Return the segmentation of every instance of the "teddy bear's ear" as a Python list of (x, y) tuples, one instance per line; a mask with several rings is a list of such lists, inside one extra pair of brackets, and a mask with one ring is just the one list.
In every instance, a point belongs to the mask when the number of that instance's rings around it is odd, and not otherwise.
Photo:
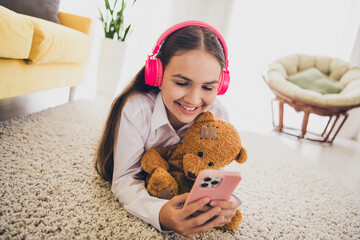
[(195, 123), (201, 123), (205, 122), (214, 121), (215, 119), (214, 114), (211, 112), (208, 111), (204, 112), (197, 116), (197, 117), (194, 122)]
[(248, 155), (247, 154), (247, 150), (243, 147), (242, 147), (239, 154), (237, 156), (235, 160), (239, 163), (241, 164), (246, 162), (247, 160)]

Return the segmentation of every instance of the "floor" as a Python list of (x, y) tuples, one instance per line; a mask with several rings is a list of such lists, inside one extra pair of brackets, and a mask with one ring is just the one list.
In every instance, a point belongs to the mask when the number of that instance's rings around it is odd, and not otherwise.
[(309, 161), (314, 163), (326, 170), (337, 179), (346, 187), (350, 190), (354, 192), (360, 197), (360, 142), (338, 137), (335, 139), (332, 145), (305, 140), (279, 133), (276, 131), (272, 131), (268, 134), (278, 137), (283, 142), (292, 148), (296, 150)]
[[(278, 138), (287, 145), (296, 150), (308, 160), (313, 162), (322, 168), (328, 171), (346, 187), (360, 196), (360, 142), (337, 137), (332, 145), (328, 144), (323, 144), (306, 140), (300, 140), (295, 137), (285, 135), (269, 129), (268, 134)], [(0, 122), (17, 116), (24, 115), (40, 111), (50, 107), (52, 107), (66, 103), (68, 100), (69, 88), (59, 88), (61, 89), (52, 90), (23, 96), (0, 100)], [(95, 95), (95, 99), (99, 101), (103, 101), (110, 104), (111, 99), (104, 96)], [(252, 128), (247, 127), (247, 131)], [(251, 129), (256, 132), (256, 128)]]

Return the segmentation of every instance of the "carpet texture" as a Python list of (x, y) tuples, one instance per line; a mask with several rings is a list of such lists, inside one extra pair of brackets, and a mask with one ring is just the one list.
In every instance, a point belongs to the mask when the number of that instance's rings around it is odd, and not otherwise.
[[(31, 115), (0, 122), (0, 177), (1, 183), (0, 196), (0, 239), (183, 239), (179, 234), (163, 235), (146, 223), (132, 216), (114, 198), (110, 190), (109, 184), (103, 181), (96, 175), (92, 163), (96, 146), (107, 112), (105, 105), (89, 100), (79, 100)], [(249, 157), (248, 162), (238, 167), (233, 164), (229, 167), (239, 168), (244, 178), (237, 189), (243, 202), (242, 209), (244, 219), (238, 230), (225, 232), (214, 230), (196, 236), (195, 239), (360, 239), (360, 198), (346, 189), (320, 168), (309, 163), (296, 152), (274, 137), (245, 132), (241, 132), (244, 146), (248, 149)]]

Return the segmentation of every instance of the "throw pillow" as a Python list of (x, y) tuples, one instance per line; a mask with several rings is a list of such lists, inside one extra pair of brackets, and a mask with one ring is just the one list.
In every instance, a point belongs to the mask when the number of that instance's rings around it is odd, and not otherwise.
[(0, 5), (1, 5), (15, 12), (35, 17), (40, 18), (57, 23), (59, 23), (58, 16), (58, 12), (60, 0), (0, 0)]
[(342, 89), (336, 86), (332, 81), (325, 77), (325, 76), (321, 71), (316, 68), (310, 68), (303, 71), (290, 76), (285, 79), (295, 84), (304, 89), (306, 89), (318, 92), (322, 94), (328, 94), (337, 93), (341, 92)]

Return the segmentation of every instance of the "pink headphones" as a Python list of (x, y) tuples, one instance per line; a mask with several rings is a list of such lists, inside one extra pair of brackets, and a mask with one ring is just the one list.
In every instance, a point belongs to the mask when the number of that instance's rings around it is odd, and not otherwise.
[(207, 28), (213, 31), (220, 41), (222, 45), (225, 57), (225, 66), (219, 78), (219, 85), (217, 94), (220, 95), (224, 94), (227, 90), (229, 85), (230, 79), (228, 68), (228, 56), (227, 47), (225, 41), (219, 32), (215, 28), (210, 25), (203, 22), (197, 21), (186, 21), (175, 25), (164, 32), (157, 41), (154, 49), (151, 55), (149, 55), (147, 60), (145, 63), (145, 84), (152, 86), (160, 86), (163, 78), (163, 68), (162, 63), (159, 59), (154, 57), (158, 52), (162, 43), (170, 34), (179, 29), (185, 27), (189, 26), (194, 25)]

